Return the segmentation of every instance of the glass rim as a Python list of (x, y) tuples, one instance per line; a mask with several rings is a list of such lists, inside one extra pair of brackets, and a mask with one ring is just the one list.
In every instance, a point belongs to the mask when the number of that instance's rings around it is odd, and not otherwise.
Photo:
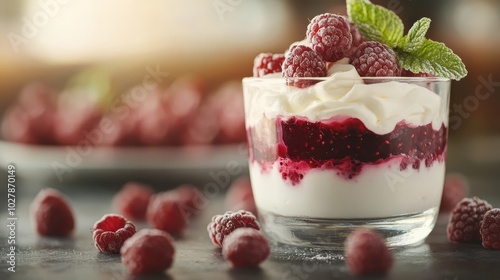
[[(358, 80), (360, 79), (364, 81), (374, 81), (391, 82), (389, 81), (403, 82), (407, 81), (408, 82), (450, 82), (452, 79), (441, 77), (406, 77), (398, 76), (396, 77), (336, 77), (333, 79), (340, 81)], [(265, 77), (245, 77), (241, 80), (244, 82), (246, 81), (251, 82), (273, 82), (300, 81), (314, 81), (318, 82), (330, 80), (334, 78), (330, 76), (326, 77)]]

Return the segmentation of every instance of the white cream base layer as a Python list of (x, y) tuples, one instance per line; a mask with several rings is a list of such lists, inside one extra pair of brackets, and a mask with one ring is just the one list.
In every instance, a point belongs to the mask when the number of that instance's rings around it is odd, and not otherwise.
[(443, 188), (445, 169), (445, 163), (435, 161), (430, 168), (423, 166), (417, 171), (410, 167), (402, 172), (399, 168), (399, 160), (373, 166), (364, 166), (362, 172), (353, 179), (348, 180), (337, 175), (335, 170), (324, 170), (314, 169), (307, 172), (299, 183), (295, 185), (283, 180), (278, 168), (278, 162), (274, 163), (271, 169), (262, 173), (260, 165), (256, 162), (250, 164), (250, 173), (255, 201), (258, 209), (284, 216), (318, 218), (341, 219), (364, 218), (382, 218), (421, 212), (439, 206)]

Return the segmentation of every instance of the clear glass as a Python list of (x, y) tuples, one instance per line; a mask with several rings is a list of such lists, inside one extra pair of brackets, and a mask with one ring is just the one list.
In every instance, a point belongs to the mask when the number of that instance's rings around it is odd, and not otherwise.
[(450, 84), (449, 79), (424, 77), (366, 78), (338, 77), (334, 78), (303, 78), (292, 80), (281, 78), (243, 78), (247, 132), (249, 144), (249, 165), (253, 191), (262, 227), (273, 243), (327, 249), (342, 249), (346, 236), (353, 230), (359, 228), (374, 228), (384, 235), (389, 246), (401, 246), (420, 242), (432, 231), (437, 217), (444, 183)]

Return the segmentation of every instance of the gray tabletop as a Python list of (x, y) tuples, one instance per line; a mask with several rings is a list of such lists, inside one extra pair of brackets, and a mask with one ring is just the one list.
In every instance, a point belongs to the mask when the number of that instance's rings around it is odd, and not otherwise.
[[(292, 280), (319, 279), (344, 279), (353, 278), (348, 271), (341, 254), (321, 254), (306, 260), (283, 254), (283, 249), (275, 249), (271, 258), (261, 264), (259, 269), (233, 270), (222, 258), (220, 250), (212, 245), (206, 232), (206, 226), (213, 215), (224, 211), (221, 197), (212, 199), (202, 214), (190, 224), (184, 235), (175, 241), (177, 250), (173, 267), (164, 274), (147, 277), (130, 277), (121, 263), (119, 255), (109, 255), (100, 253), (92, 246), (91, 229), (94, 222), (104, 214), (112, 212), (110, 202), (114, 191), (104, 188), (89, 188), (75, 187), (62, 190), (70, 199), (77, 216), (77, 230), (73, 238), (67, 239), (43, 238), (37, 237), (31, 224), (28, 210), (35, 191), (24, 192), (17, 201), (17, 229), (16, 234), (17, 248), (15, 273), (7, 271), (8, 266), (6, 259), (9, 248), (7, 242), (8, 231), (6, 226), (0, 226), (0, 240), (1, 248), (0, 279), (188, 279), (288, 279)], [(435, 229), (423, 244), (395, 250), (395, 263), (390, 273), (382, 277), (373, 277), (373, 279), (441, 279), (455, 280), (468, 279), (500, 279), (500, 251), (486, 250), (479, 244), (454, 244), (447, 241), (445, 233), (447, 216), (440, 216)], [(473, 183), (481, 185), (474, 193), (487, 199), (493, 204), (500, 205), (500, 198), (496, 189), (498, 180), (478, 180)], [(7, 214), (2, 203), (1, 221), (7, 222)], [(140, 229), (148, 225), (138, 223)]]

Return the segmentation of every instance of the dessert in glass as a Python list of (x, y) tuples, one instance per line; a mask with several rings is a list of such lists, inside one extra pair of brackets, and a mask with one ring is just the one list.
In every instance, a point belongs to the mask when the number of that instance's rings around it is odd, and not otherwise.
[[(385, 44), (361, 38), (355, 25), (343, 16), (324, 14), (313, 19), (308, 27), (307, 39), (293, 44), (285, 54), (260, 54), (254, 62), (254, 77), (243, 79), (247, 137), (249, 144), (249, 166), (253, 192), (262, 227), (273, 243), (330, 249), (341, 249), (348, 234), (356, 228), (374, 228), (384, 236), (389, 246), (401, 246), (420, 242), (432, 231), (437, 218), (444, 182), (447, 141), (450, 82), (449, 77), (436, 77), (440, 72), (431, 70), (427, 73), (412, 72), (399, 64), (396, 52)], [(314, 36), (344, 28), (339, 42), (329, 45)], [(342, 48), (341, 44), (346, 40), (351, 42)], [(365, 0), (361, 5), (373, 5)], [(332, 28), (321, 31), (324, 26)], [(325, 53), (328, 47), (334, 50)]]
[(342, 70), (327, 78), (304, 78), (300, 80), (315, 83), (306, 89), (287, 84), (286, 78), (247, 78), (243, 80), (250, 161), (250, 173), (255, 200), (264, 229), (272, 240), (287, 244), (313, 246), (318, 245), (336, 246), (342, 243), (347, 234), (356, 227), (374, 227), (382, 231), (389, 245), (403, 245), (420, 241), (431, 232), (437, 216), (444, 181), (448, 118), (449, 80), (444, 78), (361, 78), (352, 66), (338, 65)]

